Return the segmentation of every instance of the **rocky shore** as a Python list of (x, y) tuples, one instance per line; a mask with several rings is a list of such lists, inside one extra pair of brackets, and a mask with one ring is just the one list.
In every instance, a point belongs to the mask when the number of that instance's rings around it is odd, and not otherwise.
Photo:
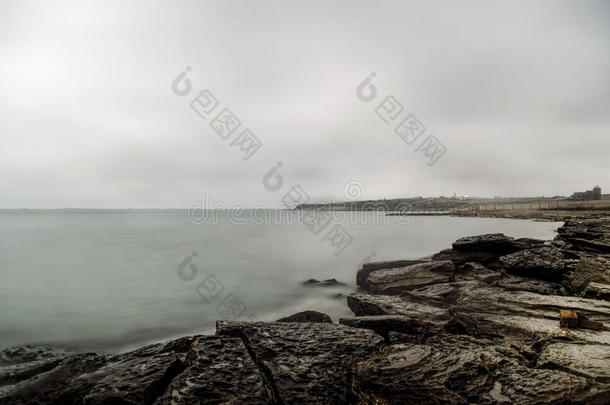
[[(0, 351), (0, 404), (404, 404), (413, 403), (484, 404), (507, 403), (610, 403), (610, 218), (569, 219), (554, 240), (514, 239), (499, 233), (467, 237), (455, 241), (452, 247), (425, 258), (366, 264), (355, 275), (361, 290), (347, 297), (347, 303), (356, 316), (333, 324), (325, 315), (309, 312), (273, 322), (218, 322), (215, 336), (190, 336), (117, 355), (67, 352), (47, 347), (21, 347)], [(560, 311), (571, 318), (560, 328)]]

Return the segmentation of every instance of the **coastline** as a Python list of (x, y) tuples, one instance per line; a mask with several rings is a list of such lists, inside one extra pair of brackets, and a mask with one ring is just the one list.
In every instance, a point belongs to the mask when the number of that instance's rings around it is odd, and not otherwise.
[[(217, 322), (216, 335), (189, 336), (116, 355), (65, 352), (43, 347), (23, 347), (4, 350), (0, 355), (0, 400), (9, 403), (175, 403), (290, 404), (294, 403), (379, 404), (443, 402), (454, 403), (548, 403), (557, 402), (604, 403), (610, 400), (610, 219), (602, 213), (485, 212), (492, 217), (566, 221), (553, 241), (509, 238), (499, 233), (457, 239), (450, 248), (423, 259), (364, 264), (355, 276), (362, 290), (347, 297), (347, 302), (356, 317), (341, 319), (338, 324), (323, 322)], [(559, 328), (559, 310), (572, 310), (595, 326), (602, 322), (602, 330), (579, 326), (572, 329)]]

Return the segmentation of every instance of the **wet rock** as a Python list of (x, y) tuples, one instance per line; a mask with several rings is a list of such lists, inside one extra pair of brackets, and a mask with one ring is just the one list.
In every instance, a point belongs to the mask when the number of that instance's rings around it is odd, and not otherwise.
[(572, 373), (592, 378), (605, 382), (610, 382), (610, 347), (605, 345), (601, 345), (564, 342), (558, 342), (546, 346), (542, 351), (538, 360), (538, 367), (568, 370)]
[(455, 241), (452, 245), (453, 249), (457, 251), (485, 251), (500, 254), (513, 251), (513, 243), (514, 239), (501, 233), (494, 233), (492, 234), (487, 234), (463, 237)]
[(184, 366), (177, 354), (172, 351), (164, 351), (164, 345), (158, 344), (139, 349), (135, 351), (109, 357), (106, 363), (95, 371), (78, 376), (79, 380), (86, 381), (92, 384), (84, 398), (84, 403), (95, 405), (115, 403), (152, 403), (158, 396), (162, 394), (171, 380), (183, 370)]
[(364, 316), (353, 318), (343, 318), (339, 320), (339, 323), (350, 327), (368, 329), (373, 331), (387, 340), (389, 337), (389, 332), (396, 332), (402, 334), (414, 336), (426, 336), (437, 332), (441, 330), (444, 323), (440, 322), (435, 323), (428, 320), (413, 316), (399, 315), (382, 315), (378, 316)]
[(336, 286), (345, 285), (345, 283), (340, 282), (335, 279), (336, 278), (330, 278), (332, 279), (327, 279), (322, 281), (315, 279), (309, 279), (301, 283), (305, 286)]
[(536, 292), (535, 293), (547, 295), (565, 295), (566, 291), (563, 285), (559, 282), (553, 282), (517, 276), (506, 276), (491, 285), (498, 287), (500, 287), (507, 290)]
[(354, 371), (354, 389), (358, 396), (365, 399), (366, 403), (401, 404), (442, 403), (462, 404), (473, 403), (542, 403), (569, 402), (571, 398), (578, 398), (588, 391), (589, 386), (585, 378), (561, 371), (526, 367), (527, 361), (512, 349), (496, 346), (491, 342), (466, 336), (442, 335), (427, 340), (425, 344), (401, 344), (388, 347), (378, 355), (358, 364)]
[(456, 269), (455, 274), (455, 281), (466, 281), (477, 280), (482, 281), (487, 283), (491, 283), (498, 280), (502, 278), (502, 273), (495, 270), (492, 270), (483, 265), (479, 263), (473, 262), (468, 262)]
[(300, 312), (294, 314), (277, 320), (277, 322), (305, 322), (328, 323), (332, 323), (331, 318), (327, 315), (323, 313), (315, 311), (308, 310)]
[(501, 257), (500, 260), (505, 270), (510, 273), (535, 278), (549, 280), (558, 280), (566, 271), (566, 262), (560, 250), (553, 246), (546, 246), (538, 248), (525, 250), (521, 251)]
[(368, 277), (372, 272), (385, 269), (391, 269), (393, 268), (410, 266), (410, 265), (423, 263), (428, 260), (423, 260), (401, 260), (391, 261), (377, 262), (365, 263), (361, 269), (357, 272), (356, 281), (358, 286), (364, 287), (365, 282)]
[(365, 289), (373, 293), (386, 294), (399, 294), (402, 292), (431, 284), (448, 282), (454, 278), (455, 265), (450, 261), (433, 261), (419, 264), (392, 269), (379, 270), (370, 274), (365, 283)]
[(343, 404), (355, 401), (351, 394), (350, 369), (356, 362), (364, 360), (379, 349), (384, 339), (368, 330), (351, 328), (341, 325), (321, 323), (276, 323), (248, 322), (217, 322), (217, 335), (240, 337), (255, 360), (257, 365), (263, 372), (265, 385), (272, 390), (275, 403), (292, 404)]
[(589, 298), (600, 299), (610, 301), (610, 284), (591, 282), (587, 284), (587, 285), (584, 291), (584, 296)]
[(61, 361), (75, 354), (60, 348), (45, 346), (23, 346), (19, 347), (6, 349), (0, 352), (0, 386), (14, 384), (50, 370), (57, 366)]
[(241, 339), (223, 336), (198, 336), (192, 343), (185, 359), (185, 370), (173, 379), (163, 395), (157, 401), (157, 405), (168, 404), (180, 405), (199, 404), (240, 404), (247, 405), (272, 404), (272, 394), (265, 386), (261, 375)]
[(455, 266), (461, 266), (469, 262), (475, 262), (484, 264), (490, 267), (498, 267), (499, 265), (498, 260), (500, 255), (495, 253), (484, 251), (462, 251), (451, 249), (446, 249), (432, 255), (432, 260), (437, 261), (449, 260), (453, 262)]
[(0, 392), (0, 403), (19, 405), (24, 404), (83, 404), (85, 396), (94, 384), (92, 381), (78, 377), (94, 372), (106, 362), (106, 357), (91, 353), (70, 356), (62, 360), (56, 367), (10, 386), (4, 387)]

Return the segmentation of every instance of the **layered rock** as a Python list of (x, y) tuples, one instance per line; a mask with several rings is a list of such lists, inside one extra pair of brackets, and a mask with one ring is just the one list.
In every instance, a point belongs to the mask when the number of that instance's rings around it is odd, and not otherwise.
[(398, 294), (404, 291), (432, 284), (451, 281), (455, 276), (455, 265), (450, 261), (432, 261), (398, 268), (378, 270), (370, 274), (365, 283), (365, 287), (369, 292), (384, 294)]

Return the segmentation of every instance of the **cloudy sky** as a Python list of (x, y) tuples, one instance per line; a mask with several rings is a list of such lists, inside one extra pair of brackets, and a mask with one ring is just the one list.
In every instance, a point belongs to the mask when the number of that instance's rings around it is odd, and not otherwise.
[[(233, 202), (277, 204), (288, 189), (298, 184), (315, 200), (344, 197), (346, 183), (359, 182), (364, 199), (433, 195), (529, 196), (567, 194), (599, 184), (607, 190), (610, 186), (608, 150), (610, 146), (610, 8), (605, 1), (374, 1), (238, 1), (156, 2), (0, 1), (0, 208), (123, 207), (189, 207), (205, 192), (214, 205)], [(446, 153), (432, 166), (423, 152), (393, 133), (397, 122), (411, 112), (427, 127), (419, 141), (432, 134), (446, 147)], [(242, 124), (226, 141), (209, 126), (222, 108), (229, 108)], [(202, 119), (189, 105), (206, 88), (220, 101), (217, 109)], [(247, 161), (233, 141), (247, 127), (263, 144)], [(400, 117), (386, 124), (374, 110), (390, 94), (405, 108)], [(372, 102), (362, 102), (355, 90), (373, 71), (377, 96)], [(263, 177), (279, 161), (284, 185), (276, 192), (263, 186)], [(188, 66), (192, 91), (184, 96), (175, 95), (170, 84)]]

